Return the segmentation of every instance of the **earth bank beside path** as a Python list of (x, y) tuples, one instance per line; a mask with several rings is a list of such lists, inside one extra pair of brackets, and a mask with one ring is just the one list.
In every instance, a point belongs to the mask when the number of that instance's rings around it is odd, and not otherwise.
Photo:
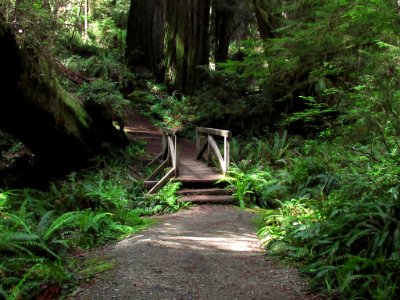
[(297, 271), (283, 266), (273, 260), (267, 259), (256, 236), (251, 220), (254, 214), (250, 212), (240, 210), (233, 206), (211, 205), (201, 205), (187, 209), (175, 214), (155, 217), (158, 221), (156, 225), (132, 237), (88, 254), (89, 257), (98, 256), (109, 257), (115, 264), (114, 268), (97, 276), (76, 298), (84, 300), (117, 299), (272, 299), (319, 299), (306, 293), (307, 284), (304, 278), (300, 277)]

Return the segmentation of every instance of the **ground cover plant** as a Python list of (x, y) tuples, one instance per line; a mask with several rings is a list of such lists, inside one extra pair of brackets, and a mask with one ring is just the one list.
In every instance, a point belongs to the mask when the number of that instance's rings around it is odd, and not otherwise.
[[(395, 155), (386, 154), (374, 162), (368, 154), (361, 154), (357, 151), (348, 151), (347, 147), (322, 139), (307, 142), (286, 148), (285, 163), (281, 165), (270, 159), (266, 152), (257, 152), (263, 140), (255, 140), (251, 143), (243, 144), (241, 154), (247, 159), (242, 159), (232, 165), (227, 179), (236, 190), (235, 195), (242, 207), (264, 207), (263, 222), (258, 231), (269, 255), (275, 255), (300, 267), (302, 272), (312, 277), (312, 286), (335, 298), (396, 299), (399, 287), (398, 278), (400, 267), (398, 263), (400, 222), (398, 195), (398, 161)], [(270, 147), (270, 143), (264, 143), (264, 147)], [(299, 143), (296, 139), (291, 144)]]
[(76, 283), (75, 273), (80, 272), (80, 266), (75, 266), (70, 261), (74, 252), (99, 246), (109, 242), (116, 241), (148, 226), (152, 222), (139, 216), (175, 211), (185, 205), (178, 204), (175, 192), (179, 186), (175, 184), (166, 186), (155, 196), (146, 196), (142, 181), (131, 176), (129, 166), (143, 153), (143, 145), (133, 143), (126, 149), (117, 151), (109, 158), (97, 158), (91, 168), (69, 174), (66, 178), (52, 183), (48, 189), (43, 191), (28, 188), (20, 190), (2, 189), (0, 195), (0, 250), (2, 254), (0, 260), (1, 296), (8, 299), (32, 298), (46, 292), (51, 287), (59, 293), (69, 291)]
[[(399, 29), (395, 3), (379, 1), (297, 1), (297, 4), (286, 8), (290, 17), (276, 29), (274, 37), (266, 40), (264, 45), (265, 57), (268, 66), (265, 70), (265, 84), (260, 91), (267, 101), (257, 102), (268, 106), (262, 111), (276, 120), (275, 112), (281, 112), (275, 125), (276, 135), (262, 127), (248, 136), (242, 134), (232, 145), (232, 165), (227, 179), (236, 190), (236, 197), (241, 206), (257, 206), (267, 209), (259, 233), (269, 254), (274, 254), (299, 266), (303, 273), (311, 277), (313, 286), (332, 298), (355, 299), (397, 299), (399, 292), (399, 224), (398, 174), (399, 90), (398, 73), (399, 41), (396, 36)], [(375, 18), (368, 32), (361, 24), (379, 12), (380, 18)], [(233, 98), (244, 106), (250, 95)], [(277, 1), (276, 12), (283, 11)]]

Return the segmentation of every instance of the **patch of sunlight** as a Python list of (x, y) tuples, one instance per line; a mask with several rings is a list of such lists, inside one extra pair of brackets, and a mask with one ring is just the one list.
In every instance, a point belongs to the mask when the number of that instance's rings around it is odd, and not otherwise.
[(264, 52), (264, 48), (262, 46), (258, 46), (254, 48), (255, 52), (262, 53)]
[(210, 72), (211, 71), (215, 71), (216, 70), (215, 65), (215, 63), (214, 62), (210, 62), (209, 65)]
[(142, 129), (143, 128), (135, 127), (124, 127), (124, 132), (126, 133), (141, 134), (141, 133), (144, 134), (150, 134), (152, 133), (148, 133), (150, 132)]
[(131, 132), (135, 132), (135, 128), (133, 127), (126, 127), (125, 125), (124, 130), (124, 132), (129, 132), (127, 133)]
[(120, 124), (116, 121), (112, 121), (112, 125), (118, 130), (121, 130), (121, 128)]
[(200, 250), (210, 250), (215, 249), (228, 251), (243, 252), (263, 252), (257, 239), (253, 238), (249, 238), (236, 236), (235, 238), (213, 237), (205, 237), (183, 236), (179, 236), (181, 237), (165, 238), (161, 240), (157, 240), (156, 243), (160, 245), (165, 247), (178, 248), (186, 248)]

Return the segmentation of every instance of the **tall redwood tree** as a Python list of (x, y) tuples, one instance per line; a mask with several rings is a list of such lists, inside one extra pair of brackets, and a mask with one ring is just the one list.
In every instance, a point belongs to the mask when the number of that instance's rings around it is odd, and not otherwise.
[(126, 47), (126, 52), (125, 56), (129, 65), (132, 67), (144, 67), (158, 73), (163, 69), (164, 45), (165, 1), (167, 0), (131, 0), (127, 30)]
[(237, 12), (239, 5), (238, 0), (213, 0), (212, 4), (214, 13), (213, 15), (214, 19), (214, 50), (215, 62), (225, 62), (228, 58), (230, 40), (234, 30), (235, 16)]
[(166, 28), (165, 32), (166, 52), (165, 62), (166, 68), (166, 82), (171, 88), (176, 89), (186, 94), (192, 94), (200, 87), (203, 80), (204, 72), (199, 66), (204, 65), (208, 65), (209, 59), (209, 31), (210, 9), (210, 0), (166, 0)]

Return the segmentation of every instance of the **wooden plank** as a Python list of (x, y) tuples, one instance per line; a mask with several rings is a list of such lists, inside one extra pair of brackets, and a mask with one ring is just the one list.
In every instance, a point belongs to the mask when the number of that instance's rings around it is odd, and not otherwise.
[(182, 176), (182, 175), (176, 178), (177, 181), (188, 182), (215, 182), (222, 178), (223, 176), (220, 174), (209, 174), (205, 175), (191, 174), (193, 175), (188, 175)]
[(152, 164), (161, 159), (165, 160), (168, 156), (167, 150), (168, 151), (166, 140), (166, 136), (164, 134), (162, 137), (162, 149), (161, 153), (156, 156), (153, 160), (149, 162), (146, 166), (147, 167), (151, 166)]
[(172, 160), (172, 166), (175, 167), (176, 167), (176, 158), (175, 152), (176, 148), (175, 150), (174, 140), (173, 142), (172, 137), (168, 136), (169, 153)]
[(227, 172), (230, 164), (230, 141), (228, 137), (225, 137), (224, 140), (224, 165), (223, 174), (224, 176)]
[[(211, 168), (204, 163), (197, 160), (188, 155), (188, 151), (184, 152), (185, 156), (181, 157), (180, 151), (178, 129), (162, 128), (163, 134), (162, 151), (153, 162), (161, 158), (165, 159), (147, 179), (147, 181), (152, 179), (156, 176), (161, 173), (164, 168), (171, 162), (172, 167), (160, 181), (156, 183), (149, 193), (155, 193), (172, 178), (178, 181), (199, 183), (201, 187), (203, 183), (212, 184), (219, 180), (222, 176), (220, 172)], [(198, 127), (196, 130), (197, 139), (196, 140), (196, 152), (198, 158), (204, 155), (211, 161), (211, 153), (214, 152), (217, 158), (223, 174), (227, 172), (229, 161), (229, 153), (230, 147), (229, 140), (231, 136), (231, 132), (227, 130), (222, 130), (210, 128)], [(220, 136), (224, 138), (223, 154), (219, 149), (214, 136)], [(205, 150), (208, 153), (205, 155)]]
[(149, 167), (154, 163), (162, 158), (163, 154), (163, 152), (160, 153), (152, 160), (145, 166), (148, 167)]
[(149, 192), (147, 193), (151, 194), (156, 193), (158, 191), (174, 176), (175, 170), (173, 167)]
[(224, 173), (224, 160), (216, 143), (213, 137), (211, 136), (208, 137), (208, 142), (211, 147), (216, 155), (219, 161), (221, 169)]
[(212, 128), (198, 127), (196, 127), (196, 132), (199, 133), (210, 134), (225, 137), (231, 138), (232, 134), (231, 131), (227, 130), (216, 129)]
[(179, 142), (179, 138), (176, 134), (174, 138), (175, 140), (175, 172), (174, 176), (177, 177), (179, 176), (180, 170), (179, 171), (180, 165), (180, 151)]
[(168, 163), (168, 160), (166, 160), (162, 162), (152, 174), (147, 177), (145, 181), (149, 181), (153, 179), (159, 174), (160, 174), (163, 169), (165, 168)]
[(189, 196), (184, 196), (177, 201), (181, 202), (204, 203), (234, 203), (235, 199), (230, 195), (187, 195)]
[(177, 133), (178, 131), (179, 133), (179, 129), (175, 129), (164, 127), (161, 128), (161, 129), (163, 132), (164, 133), (171, 136), (175, 136)]
[(190, 189), (183, 189), (178, 191), (177, 194), (182, 196), (185, 195), (231, 195), (233, 191), (231, 190), (219, 188), (203, 188), (199, 189), (194, 188)]

